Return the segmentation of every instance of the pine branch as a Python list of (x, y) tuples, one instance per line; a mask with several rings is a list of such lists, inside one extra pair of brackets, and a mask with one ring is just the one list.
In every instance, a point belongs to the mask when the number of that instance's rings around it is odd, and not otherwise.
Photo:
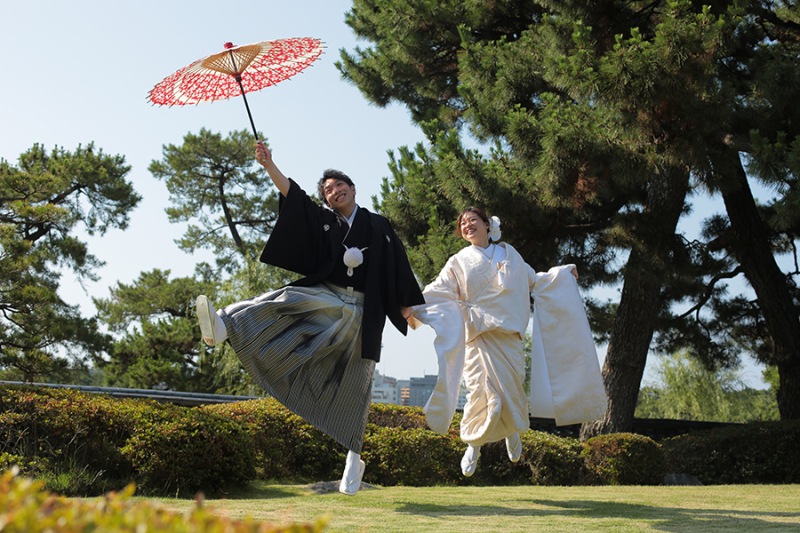
[(735, 277), (739, 274), (744, 272), (741, 266), (737, 266), (733, 271), (719, 274), (714, 277), (707, 286), (705, 292), (698, 303), (683, 314), (671, 320), (671, 322), (677, 322), (696, 312), (699, 312), (702, 308), (710, 299), (713, 294), (713, 289), (718, 282), (724, 279), (730, 279)]

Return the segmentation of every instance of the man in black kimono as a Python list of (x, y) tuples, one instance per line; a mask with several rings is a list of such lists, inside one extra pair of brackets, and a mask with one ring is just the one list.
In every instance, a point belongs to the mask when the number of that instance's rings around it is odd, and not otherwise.
[(275, 164), (269, 151), (260, 141), (256, 146), (256, 159), (262, 164), (281, 193), (279, 217), (260, 258), (262, 262), (302, 274), (303, 278), (287, 286), (226, 307), (216, 313), (205, 295), (197, 298), (197, 310), (203, 337), (208, 344), (214, 345), (227, 339), (248, 372), (259, 385), (288, 408), (348, 448), (347, 461), (339, 490), (349, 496), (357, 492), (365, 468), (360, 456), (371, 399), (371, 389), (374, 366), (380, 357), (382, 331), (387, 317), (405, 335), (407, 331), (407, 307), (424, 303), (419, 286), (412, 272), (402, 244), (386, 219), (358, 206), (355, 201), (355, 187), (351, 179), (339, 171), (326, 170), (318, 185), (318, 192), (328, 209), (320, 207), (293, 181), (285, 177)]

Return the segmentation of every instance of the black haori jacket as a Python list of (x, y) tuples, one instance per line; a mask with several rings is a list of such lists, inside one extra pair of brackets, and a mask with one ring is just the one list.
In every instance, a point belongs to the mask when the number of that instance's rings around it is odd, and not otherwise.
[[(296, 286), (311, 286), (324, 282), (332, 272), (337, 254), (333, 251), (341, 247), (345, 233), (334, 212), (317, 205), (294, 181), (290, 180), (290, 190), (285, 198), (281, 195), (278, 219), (260, 258), (261, 262), (295, 272), (306, 277), (289, 284)], [(387, 317), (404, 336), (407, 332), (407, 321), (403, 318), (400, 308), (423, 304), (424, 299), (409, 264), (403, 245), (386, 218), (370, 212), (359, 206), (370, 218), (372, 229), (368, 257), (364, 265), (367, 269), (362, 334), (362, 358), (379, 361), (383, 328)]]

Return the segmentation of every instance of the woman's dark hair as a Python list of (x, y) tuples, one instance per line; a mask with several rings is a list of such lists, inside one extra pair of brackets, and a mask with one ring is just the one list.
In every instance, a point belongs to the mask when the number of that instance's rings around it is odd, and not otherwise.
[(478, 207), (472, 206), (462, 210), (458, 217), (456, 224), (455, 233), (459, 238), (463, 237), (461, 230), (461, 226), (462, 218), (468, 213), (474, 213), (479, 216), (482, 220), (488, 224), (490, 224), (489, 218), (482, 208)]
[(328, 169), (323, 172), (323, 175), (318, 182), (318, 197), (325, 205), (329, 206), (324, 194), (324, 185), (326, 181), (331, 179), (340, 180), (352, 187), (354, 187), (354, 183), (347, 175), (340, 171), (335, 169)]

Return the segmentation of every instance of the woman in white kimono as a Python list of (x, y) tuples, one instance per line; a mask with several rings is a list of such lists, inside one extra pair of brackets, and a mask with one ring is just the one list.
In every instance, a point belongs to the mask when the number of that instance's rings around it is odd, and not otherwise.
[[(509, 460), (517, 462), (523, 450), (519, 434), (529, 429), (529, 416), (552, 418), (560, 425), (594, 420), (601, 415), (606, 402), (596, 352), (576, 284), (577, 270), (574, 265), (555, 267), (545, 274), (536, 273), (511, 245), (500, 243), (499, 218), (489, 219), (482, 209), (472, 206), (459, 214), (455, 233), (472, 244), (450, 258), (436, 279), (423, 290), (426, 304), (414, 307), (408, 320), (413, 329), (425, 322), (436, 331), (435, 347), (439, 361), (439, 382), (425, 408), (427, 423), (434, 431), (445, 433), (453, 419), (462, 375), (468, 392), (461, 425), (461, 439), (469, 445), (461, 461), (463, 475), (470, 476), (475, 472), (482, 444), (505, 439)], [(531, 294), (534, 298), (534, 325), (532, 355), (531, 399), (524, 393), (525, 361), (522, 342), (529, 322)]]

